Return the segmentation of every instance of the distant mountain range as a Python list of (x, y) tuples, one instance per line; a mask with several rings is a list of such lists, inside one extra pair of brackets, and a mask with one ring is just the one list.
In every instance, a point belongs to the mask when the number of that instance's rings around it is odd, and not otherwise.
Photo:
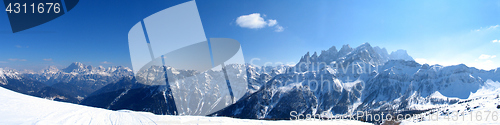
[(26, 94), (49, 99), (74, 103), (78, 103), (90, 94), (106, 85), (110, 83), (114, 83), (123, 78), (131, 78), (133, 74), (130, 68), (119, 66), (105, 68), (101, 66), (97, 67), (88, 66), (78, 62), (74, 62), (66, 68), (61, 69), (51, 66), (39, 72), (31, 72), (21, 73), (18, 71), (11, 69), (0, 69), (0, 86), (9, 89)]
[[(295, 66), (275, 66), (261, 67), (253, 65), (232, 65), (228, 67), (229, 74), (236, 75), (246, 73), (246, 81), (249, 89), (246, 95), (234, 104), (211, 115), (255, 119), (289, 119), (291, 110), (304, 114), (319, 114), (326, 111), (335, 114), (347, 114), (359, 111), (385, 111), (396, 112), (418, 110), (425, 110), (440, 105), (446, 105), (455, 104), (461, 100), (469, 98), (470, 93), (474, 93), (484, 86), (486, 80), (500, 81), (500, 73), (499, 69), (487, 71), (461, 65), (447, 66), (420, 64), (414, 61), (405, 50), (397, 50), (389, 54), (385, 48), (374, 47), (366, 43), (355, 48), (345, 45), (338, 51), (334, 46), (322, 52), (318, 55), (315, 51), (312, 55), (306, 53)], [(0, 86), (22, 93), (50, 99), (64, 101), (114, 110), (125, 109), (151, 112), (157, 114), (175, 114), (172, 107), (173, 103), (168, 101), (171, 97), (167, 92), (166, 86), (158, 85), (154, 86), (138, 83), (136, 79), (150, 78), (152, 75), (139, 75), (141, 78), (134, 78), (131, 69), (124, 67), (112, 67), (108, 68), (87, 66), (80, 63), (74, 63), (62, 70), (52, 67), (38, 73), (20, 73), (14, 70), (0, 70)], [(204, 78), (190, 81), (203, 83), (222, 82), (210, 77), (214, 71), (207, 71), (199, 74)], [(164, 74), (160, 67), (151, 67), (147, 74)], [(169, 67), (167, 72), (180, 74), (193, 72)], [(182, 82), (171, 85), (172, 91), (181, 90)], [(206, 86), (197, 86), (189, 89), (208, 91)]]

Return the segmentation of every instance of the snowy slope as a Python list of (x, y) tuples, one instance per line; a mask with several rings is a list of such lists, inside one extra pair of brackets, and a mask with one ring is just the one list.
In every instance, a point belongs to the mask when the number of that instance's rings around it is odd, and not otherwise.
[(0, 88), (0, 115), (0, 124), (82, 124), (97, 124), (101, 125), (108, 124), (240, 124), (315, 124), (368, 124), (357, 121), (299, 121), (275, 121), (253, 120), (236, 119), (224, 117), (213, 117), (191, 116), (179, 116), (155, 115), (151, 113), (128, 111), (114, 111), (96, 108), (61, 102), (52, 101), (44, 99), (21, 94), (2, 88)]
[(420, 114), (420, 120), (417, 116), (410, 120), (406, 120), (401, 123), (406, 124), (445, 124), (453, 125), (462, 124), (466, 125), (471, 124), (499, 124), (500, 120), (498, 116), (500, 113), (500, 96), (499, 98), (500, 90), (500, 83), (488, 80), (483, 87), (476, 92), (471, 94), (468, 99), (464, 99), (459, 102), (455, 104), (449, 105), (442, 105), (434, 109)]

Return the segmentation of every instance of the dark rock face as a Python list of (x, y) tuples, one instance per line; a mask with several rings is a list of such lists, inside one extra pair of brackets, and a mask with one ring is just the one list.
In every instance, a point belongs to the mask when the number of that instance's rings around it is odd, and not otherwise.
[(124, 109), (136, 111), (142, 111), (151, 112), (155, 114), (168, 115), (172, 115), (176, 114), (176, 109), (171, 92), (164, 86), (157, 85), (155, 86), (144, 85), (136, 82), (135, 79), (123, 79), (118, 82), (110, 84), (95, 92), (91, 94), (91, 96), (83, 100), (81, 104), (84, 105), (102, 108), (114, 110), (119, 110)]
[(228, 107), (211, 115), (226, 116), (239, 118), (256, 119), (289, 119), (291, 111), (301, 112), (311, 114), (315, 113), (317, 102), (315, 97), (313, 93), (308, 88), (302, 87), (295, 87), (285, 93), (278, 91), (273, 91), (277, 88), (276, 84), (282, 84), (278, 82), (273, 80), (271, 81), (274, 85), (269, 84), (268, 86), (262, 88), (258, 91), (254, 93), (243, 98), (235, 104)]

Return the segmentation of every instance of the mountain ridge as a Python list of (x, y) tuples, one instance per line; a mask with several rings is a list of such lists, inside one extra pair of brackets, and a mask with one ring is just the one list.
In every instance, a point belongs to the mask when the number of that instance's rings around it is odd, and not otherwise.
[(59, 70), (56, 66), (50, 66), (38, 72), (29, 72), (23, 71), (21, 72), (14, 69), (4, 69), (0, 68), (0, 85), (5, 88), (18, 92), (47, 99), (69, 102), (78, 104), (88, 95), (106, 85), (117, 81), (125, 77), (132, 77), (132, 72), (129, 68), (121, 66), (116, 66), (105, 68), (101, 66), (95, 67), (78, 62), (74, 62), (67, 67)]
[[(368, 42), (355, 48), (345, 45), (339, 50), (334, 46), (322, 51), (319, 55), (315, 51), (312, 55), (308, 52), (300, 58), (299, 63), (293, 66), (286, 66), (264, 67), (252, 65), (246, 65), (230, 66), (228, 70), (238, 71), (229, 74), (240, 75), (244, 66), (246, 75), (245, 79), (249, 88), (245, 96), (234, 104), (211, 115), (255, 119), (288, 119), (290, 111), (312, 114), (318, 114), (325, 111), (335, 114), (347, 114), (359, 111), (392, 111), (425, 110), (431, 107), (426, 104), (439, 105), (445, 105), (454, 104), (469, 97), (471, 93), (477, 92), (484, 84), (486, 80), (500, 81), (500, 75), (499, 68), (492, 70), (482, 70), (467, 66), (463, 64), (450, 66), (419, 64), (404, 50), (398, 50), (389, 54), (385, 48), (372, 47)], [(152, 112), (156, 114), (175, 114), (170, 111), (169, 102), (164, 94), (166, 90), (159, 86), (154, 87), (126, 80), (150, 78), (150, 75), (138, 75), (143, 78), (127, 77), (128, 68), (118, 67), (104, 69), (100, 67), (86, 66), (80, 63), (75, 63), (62, 70), (55, 69), (51, 67), (45, 70), (51, 80), (55, 76), (89, 76), (103, 74), (116, 74), (110, 76), (125, 76), (120, 78), (114, 77), (97, 89), (87, 98), (83, 99), (84, 104), (97, 107), (116, 110), (125, 109)], [(3, 85), (2, 77), (10, 76), (23, 79), (27, 77), (14, 71), (0, 71), (0, 81)], [(201, 78), (194, 81), (206, 83), (217, 82), (210, 77), (212, 71), (200, 73)], [(190, 74), (191, 71), (178, 70), (169, 67), (167, 71), (171, 73), (176, 72), (176, 75), (184, 73)], [(131, 101), (132, 97), (147, 100), (153, 104), (147, 104), (140, 101)], [(152, 67), (151, 73), (164, 74), (158, 67)], [(107, 75), (100, 77), (82, 77), (82, 79), (99, 79)], [(48, 77), (34, 77), (45, 81)], [(205, 88), (202, 86), (197, 86), (193, 89)], [(157, 103), (153, 100), (165, 100)], [(102, 103), (98, 100), (109, 100)]]

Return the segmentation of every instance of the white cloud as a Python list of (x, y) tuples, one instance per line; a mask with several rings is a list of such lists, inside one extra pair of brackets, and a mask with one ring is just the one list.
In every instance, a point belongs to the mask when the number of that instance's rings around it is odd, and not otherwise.
[(282, 26), (278, 25), (274, 28), (276, 28), (275, 31), (276, 32), (280, 32), (284, 31), (284, 28)]
[(415, 58), (414, 60), (419, 63), (422, 64), (426, 64), (428, 61), (426, 59), (422, 58)]
[(477, 31), (490, 30), (495, 29), (499, 27), (500, 27), (500, 25), (493, 25), (495, 26), (491, 26), (487, 28), (480, 27), (482, 28), (474, 30), (473, 31), (479, 32)]
[(479, 57), (479, 59), (491, 59), (496, 57), (496, 55), (491, 55), (481, 54)]
[[(465, 62), (461, 63), (464, 64), (469, 67), (474, 67), (478, 69), (488, 70), (495, 69), (499, 67), (498, 64), (495, 64), (494, 61), (488, 59), (484, 60), (480, 60), (476, 59), (475, 61), (471, 62)], [(449, 62), (441, 60), (440, 61), (424, 59), (425, 58), (415, 58), (414, 60), (419, 63), (421, 64), (425, 64), (434, 65), (438, 64), (442, 66), (448, 66), (461, 64), (459, 63)], [(488, 58), (494, 58), (497, 56), (491, 56)]]
[(16, 45), (16, 48), (29, 48), (29, 46), (26, 46)]
[(430, 61), (426, 59), (422, 58), (414, 58), (415, 61), (420, 64), (426, 64), (433, 65), (438, 64), (443, 65), (443, 63), (441, 63), (434, 61)]
[(237, 18), (236, 22), (240, 27), (253, 29), (257, 29), (264, 28), (266, 26), (267, 22), (262, 18), (260, 13), (252, 13), (254, 14), (244, 15), (243, 15)]
[(458, 65), (459, 63), (448, 62), (440, 60), (429, 60), (422, 58), (414, 58), (415, 61), (420, 64), (425, 64), (434, 65), (439, 64), (437, 65), (445, 66)]
[(491, 42), (496, 43), (494, 42), (499, 42), (500, 44), (500, 40), (494, 40)]
[(49, 58), (47, 59), (42, 59), (45, 61), (53, 61), (53, 59)]
[(491, 60), (480, 60), (469, 64), (468, 66), (474, 67), (480, 69), (489, 70), (498, 68), (497, 64), (496, 66), (495, 63)]
[(112, 64), (112, 62), (104, 61), (105, 62), (101, 62), (101, 64)]
[(495, 29), (499, 27), (500, 27), (500, 25), (494, 25), (496, 26), (491, 26), (487, 29)]
[(277, 24), (277, 20), (270, 19), (269, 21), (268, 19), (268, 26), (273, 26)]
[(7, 60), (11, 61), (28, 61), (26, 59), (22, 59), (21, 59), (12, 58)]
[(236, 21), (237, 25), (243, 28), (255, 29), (259, 29), (267, 27), (273, 27), (276, 29), (273, 31), (277, 32), (281, 32), (284, 31), (284, 28), (278, 24), (278, 21), (273, 19), (268, 19), (266, 22), (264, 18), (265, 17), (267, 16), (264, 14), (261, 15), (260, 13), (252, 13), (254, 14), (244, 15), (243, 15), (237, 18)]

